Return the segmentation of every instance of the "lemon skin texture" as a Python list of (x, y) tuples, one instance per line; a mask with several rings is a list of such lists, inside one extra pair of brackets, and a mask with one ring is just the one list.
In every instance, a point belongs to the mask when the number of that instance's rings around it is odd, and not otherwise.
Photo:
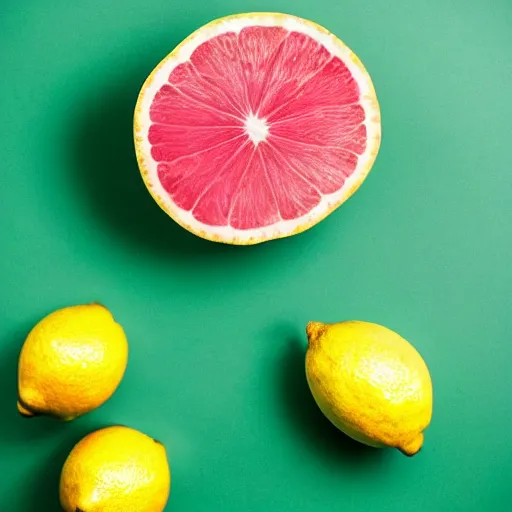
[(124, 426), (115, 426), (99, 430), (88, 435), (74, 447), (63, 466), (60, 483), (60, 501), (65, 512), (163, 512), (169, 497), (171, 480), (170, 470), (165, 448), (161, 443), (138, 431)]
[(310, 322), (306, 328), (309, 345), (306, 356), (306, 375), (313, 397), (324, 414), (336, 427), (355, 440), (373, 447), (395, 447), (408, 456), (414, 455), (421, 449), (424, 439), (423, 432), (431, 422), (433, 398), (431, 378), (425, 362), (413, 346), (395, 332), (380, 325), (359, 321), (348, 321), (329, 325), (318, 322)]
[(122, 379), (127, 365), (128, 355), (128, 343), (122, 327), (116, 322), (108, 309), (100, 304), (92, 304), (73, 306), (55, 311), (44, 318), (30, 332), (21, 350), (18, 368), (18, 411), (25, 416), (49, 415), (64, 420), (70, 420), (96, 409), (112, 396)]

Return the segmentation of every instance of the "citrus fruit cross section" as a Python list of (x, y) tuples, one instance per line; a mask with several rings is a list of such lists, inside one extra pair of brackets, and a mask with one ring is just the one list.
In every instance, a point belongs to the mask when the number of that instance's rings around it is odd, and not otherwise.
[(291, 16), (276, 14), (244, 14), (215, 21), (195, 32), (157, 66), (142, 88), (135, 112), (135, 139), (139, 165), (147, 187), (161, 207), (182, 226), (207, 239), (236, 244), (249, 244), (298, 233), (317, 223), (350, 196), (359, 186), (371, 168), (380, 144), (380, 114), (371, 79), (357, 57), (337, 38), (314, 23)]

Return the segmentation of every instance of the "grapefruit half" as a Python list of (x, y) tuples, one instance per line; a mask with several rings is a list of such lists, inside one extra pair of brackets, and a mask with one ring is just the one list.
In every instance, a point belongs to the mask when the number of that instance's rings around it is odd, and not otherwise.
[(226, 17), (207, 24), (188, 37), (155, 68), (142, 87), (135, 109), (134, 130), (137, 159), (146, 186), (160, 207), (184, 228), (205, 239), (232, 244), (253, 244), (302, 232), (322, 220), (357, 190), (371, 169), (379, 148), (381, 131), (379, 106), (371, 79), (361, 62), (347, 46), (324, 28), (308, 20), (278, 13), (249, 13)]

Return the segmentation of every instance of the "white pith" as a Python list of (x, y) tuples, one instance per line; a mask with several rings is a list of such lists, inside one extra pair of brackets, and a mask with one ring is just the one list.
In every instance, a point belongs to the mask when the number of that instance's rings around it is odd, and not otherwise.
[(266, 141), (269, 131), (269, 127), (265, 119), (262, 119), (253, 114), (250, 114), (245, 121), (245, 130), (250, 139), (256, 147), (260, 142)]
[[(380, 139), (380, 121), (379, 112), (371, 79), (350, 49), (340, 42), (336, 37), (312, 23), (295, 17), (269, 13), (253, 13), (215, 21), (199, 29), (169, 56), (163, 60), (144, 84), (137, 103), (135, 130), (138, 160), (147, 186), (153, 196), (164, 210), (178, 222), (197, 234), (208, 239), (240, 244), (253, 243), (286, 236), (301, 231), (314, 224), (347, 198), (369, 170), (377, 152)], [(148, 134), (151, 123), (149, 115), (150, 107), (155, 95), (168, 78), (175, 67), (187, 61), (198, 46), (211, 38), (227, 32), (238, 32), (249, 26), (280, 26), (288, 30), (306, 34), (320, 43), (333, 55), (340, 58), (347, 66), (360, 87), (360, 103), (366, 114), (365, 124), (367, 131), (367, 149), (359, 158), (356, 169), (345, 182), (341, 189), (332, 194), (322, 196), (320, 203), (306, 214), (293, 220), (281, 220), (274, 224), (256, 229), (241, 230), (229, 226), (211, 226), (196, 220), (191, 211), (184, 210), (175, 204), (158, 179), (157, 164), (151, 156), (151, 147)], [(268, 127), (263, 120), (250, 115), (245, 122), (246, 133), (256, 146), (268, 136)]]

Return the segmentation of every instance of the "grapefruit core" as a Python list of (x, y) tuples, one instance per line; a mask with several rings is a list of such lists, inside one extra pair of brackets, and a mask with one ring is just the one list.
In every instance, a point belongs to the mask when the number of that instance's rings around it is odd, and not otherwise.
[(362, 63), (339, 39), (315, 23), (289, 15), (270, 13), (250, 13), (226, 17), (207, 24), (188, 37), (155, 68), (142, 87), (135, 109), (134, 128), (136, 154), (143, 179), (149, 191), (164, 211), (183, 227), (201, 237), (214, 241), (235, 244), (253, 244), (302, 232), (320, 221), (356, 191), (372, 167), (380, 145), (380, 112), (372, 82)]

